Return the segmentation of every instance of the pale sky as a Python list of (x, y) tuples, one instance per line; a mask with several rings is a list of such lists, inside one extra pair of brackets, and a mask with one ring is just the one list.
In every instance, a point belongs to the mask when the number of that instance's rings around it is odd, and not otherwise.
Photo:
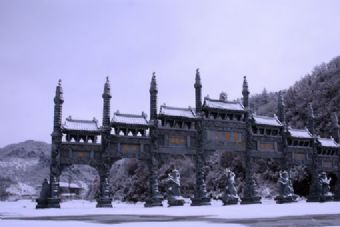
[(49, 142), (53, 124), (53, 99), (58, 79), (62, 79), (65, 100), (63, 112), (63, 118), (72, 114), (73, 118), (90, 119), (95, 117), (101, 121), (102, 109), (102, 100), (101, 96), (106, 75), (110, 77), (112, 94), (111, 107), (111, 114), (118, 109), (125, 113), (140, 113), (144, 111), (149, 114), (149, 88), (152, 72), (156, 71), (159, 93), (158, 105), (165, 103), (170, 106), (194, 106), (194, 87), (195, 69), (200, 68), (203, 85), (203, 96), (218, 97), (221, 91), (226, 91), (230, 99), (241, 97), (242, 76), (247, 75), (251, 94), (260, 93), (265, 87), (269, 92), (287, 88), (306, 74), (311, 72), (315, 66), (328, 61), (340, 54), (340, 1), (321, 0), (247, 1), (237, 0), (233, 1), (165, 0), (108, 1), (86, 0), (39, 0), (0, 0), (0, 104), (1, 108), (0, 147), (16, 142), (31, 139)]

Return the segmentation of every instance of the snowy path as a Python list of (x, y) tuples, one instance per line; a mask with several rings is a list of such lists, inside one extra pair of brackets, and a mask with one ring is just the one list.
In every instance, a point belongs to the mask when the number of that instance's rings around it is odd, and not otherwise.
[(35, 203), (28, 201), (20, 201), (16, 202), (0, 202), (0, 227), (15, 226), (32, 226), (36, 227), (45, 226), (51, 227), (58, 226), (66, 227), (71, 226), (81, 226), (88, 227), (112, 225), (117, 226), (163, 226), (167, 227), (176, 225), (176, 227), (187, 226), (221, 226), (230, 227), (251, 226), (255, 227), (294, 226), (340, 226), (340, 202), (318, 203), (307, 203), (304, 201), (292, 204), (284, 204), (278, 205), (271, 201), (264, 201), (264, 204), (246, 205), (222, 206), (220, 202), (215, 201), (212, 206), (192, 207), (186, 204), (184, 207), (172, 207), (144, 208), (142, 203), (134, 204), (114, 203), (114, 208), (107, 208), (95, 209), (95, 202), (79, 201), (66, 202), (61, 204), (62, 209), (50, 209), (38, 210), (34, 209)]

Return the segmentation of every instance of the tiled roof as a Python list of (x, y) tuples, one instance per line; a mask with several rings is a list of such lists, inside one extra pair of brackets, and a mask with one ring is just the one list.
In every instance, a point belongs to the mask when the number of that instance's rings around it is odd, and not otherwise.
[(67, 119), (66, 117), (65, 123), (63, 124), (63, 128), (69, 130), (89, 131), (98, 131), (99, 129), (97, 120), (95, 118), (92, 120), (84, 120), (72, 119), (72, 118), (70, 115)]
[(257, 115), (256, 116), (254, 113), (253, 118), (256, 124), (264, 125), (277, 126), (282, 126), (282, 124), (274, 114), (274, 117), (265, 116)]
[(234, 102), (218, 100), (211, 99), (207, 97), (205, 97), (204, 102), (204, 106), (208, 107), (209, 108), (221, 109), (228, 110), (240, 111), (244, 111), (244, 108), (242, 104), (238, 102)]
[(146, 118), (146, 116), (143, 112), (141, 115), (131, 114), (127, 114), (119, 113), (119, 111), (118, 111), (114, 113), (112, 120), (113, 123), (121, 123), (125, 124), (142, 125), (148, 125), (148, 122)]
[(292, 137), (299, 138), (304, 138), (311, 139), (312, 137), (312, 135), (307, 128), (303, 129), (297, 129), (289, 128), (288, 131)]
[(160, 115), (175, 116), (189, 118), (195, 118), (195, 114), (193, 109), (189, 107), (190, 108), (187, 108), (171, 107), (164, 105), (163, 104), (160, 108)]
[(339, 143), (338, 145), (333, 138), (318, 138), (318, 140), (321, 144), (321, 146), (326, 147), (339, 147)]

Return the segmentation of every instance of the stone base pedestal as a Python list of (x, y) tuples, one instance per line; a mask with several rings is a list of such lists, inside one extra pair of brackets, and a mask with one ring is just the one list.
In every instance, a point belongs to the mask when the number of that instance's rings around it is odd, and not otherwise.
[(162, 200), (159, 200), (150, 199), (146, 200), (146, 201), (144, 205), (144, 207), (151, 207), (162, 206)]
[(223, 205), (231, 205), (238, 204), (239, 200), (237, 197), (227, 196), (223, 196), (221, 199), (223, 203)]
[[(333, 196), (334, 196), (333, 200), (336, 201), (340, 201), (340, 183), (335, 186), (335, 191)], [(340, 177), (340, 172), (339, 175)]]
[(36, 199), (37, 205), (36, 204), (36, 209), (54, 208), (60, 208), (60, 199), (58, 198), (49, 198), (47, 199)]
[[(307, 198), (307, 202), (324, 202), (333, 201), (334, 197), (333, 195), (323, 195), (319, 196), (310, 196)], [(336, 200), (336, 201), (340, 201), (340, 200)]]
[(256, 196), (252, 197), (245, 197), (241, 198), (241, 203), (239, 203), (243, 205), (250, 204), (259, 204), (263, 203), (261, 201), (261, 197), (259, 196)]
[(48, 208), (48, 200), (46, 199), (36, 199), (37, 205), (36, 204), (36, 209), (41, 209)]
[(320, 196), (308, 196), (306, 202), (320, 202)]
[(60, 199), (58, 198), (48, 198), (48, 208), (60, 208)]
[(97, 202), (96, 208), (112, 208), (112, 198), (99, 198), (98, 197)]
[(340, 195), (335, 195), (333, 199), (335, 201), (340, 201)]
[(334, 196), (332, 195), (322, 195), (324, 196), (320, 196), (320, 202), (324, 202), (333, 201), (334, 200)]
[(296, 195), (292, 195), (290, 196), (277, 196), (275, 199), (277, 204), (289, 203), (296, 202), (297, 202), (297, 197)]
[(168, 201), (168, 205), (171, 206), (183, 206), (185, 202), (183, 198), (181, 197), (177, 197), (175, 198), (169, 198)]
[(210, 198), (194, 198), (190, 200), (192, 201), (191, 206), (198, 206), (211, 205)]
[(151, 207), (162, 206), (163, 197), (160, 195), (156, 195), (152, 197), (147, 199), (144, 205), (144, 207)]

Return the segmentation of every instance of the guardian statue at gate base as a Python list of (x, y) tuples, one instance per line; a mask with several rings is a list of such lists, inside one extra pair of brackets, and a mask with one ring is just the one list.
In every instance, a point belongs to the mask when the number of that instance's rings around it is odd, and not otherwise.
[(235, 173), (229, 169), (227, 168), (225, 171), (226, 179), (227, 177), (227, 182), (225, 188), (225, 190), (222, 197), (223, 204), (226, 205), (236, 204), (239, 202), (239, 198), (237, 194), (237, 191), (235, 187)]
[(182, 196), (181, 197), (180, 186), (180, 174), (178, 170), (177, 169), (173, 169), (168, 175), (167, 184), (167, 194), (168, 202), (169, 206), (181, 206), (184, 204), (184, 200)]
[(333, 193), (330, 192), (330, 184), (331, 178), (328, 178), (326, 172), (322, 172), (319, 176), (320, 194), (321, 192), (320, 198), (320, 202), (323, 202), (333, 200)]
[(286, 170), (280, 171), (279, 176), (280, 176), (278, 181), (279, 187), (279, 196), (275, 197), (276, 203), (280, 204), (285, 203), (296, 202), (297, 198), (297, 195), (294, 194), (294, 192), (291, 180), (290, 180), (288, 172)]

